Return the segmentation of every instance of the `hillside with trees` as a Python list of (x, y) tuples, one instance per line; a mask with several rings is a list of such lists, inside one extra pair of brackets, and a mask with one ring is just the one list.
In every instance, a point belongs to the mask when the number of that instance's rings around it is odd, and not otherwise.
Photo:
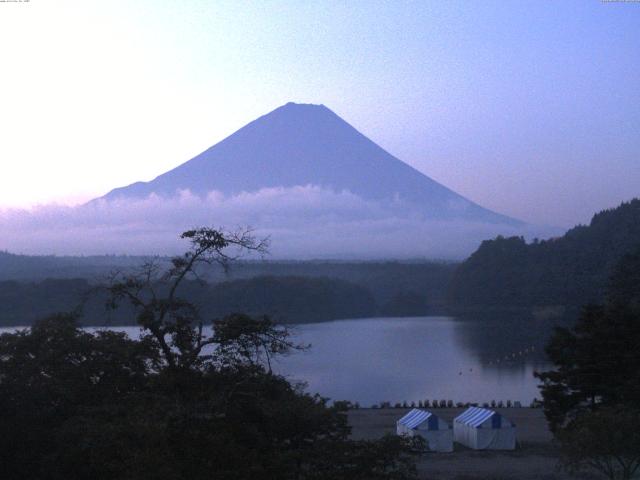
[[(452, 262), (420, 260), (410, 261), (388, 261), (292, 260), (245, 260), (234, 261), (233, 268), (226, 272), (205, 270), (197, 273), (201, 278), (211, 284), (264, 276), (277, 277), (333, 278), (350, 282), (367, 288), (385, 310), (392, 310), (393, 305), (404, 296), (423, 296), (429, 309), (442, 310), (446, 302), (447, 288), (452, 274), (457, 264)], [(15, 281), (35, 283), (51, 279), (85, 279), (92, 284), (100, 283), (114, 271), (130, 271), (149, 260), (168, 267), (170, 261), (169, 257), (107, 255), (101, 256), (37, 256), (19, 255), (0, 251), (0, 281)], [(419, 304), (414, 298), (411, 303), (414, 307)]]
[(374, 298), (366, 288), (344, 280), (325, 278), (293, 277), (276, 277), (263, 276), (254, 278), (214, 284), (207, 292), (202, 302), (211, 313), (217, 317), (240, 311), (257, 316), (267, 314), (279, 321), (300, 323), (345, 318), (357, 318), (370, 317), (376, 315), (376, 306)]
[(617, 263), (623, 256), (632, 252), (640, 245), (640, 199), (634, 199), (615, 208), (596, 213), (588, 226), (578, 226), (570, 230), (562, 237), (528, 243), (521, 237), (503, 238), (484, 241), (478, 249), (455, 270), (450, 287), (450, 302), (455, 308), (496, 307), (522, 307), (556, 305), (569, 306), (579, 306), (603, 301), (608, 279)]
[[(339, 279), (298, 277), (262, 277), (209, 284), (204, 282), (186, 281), (180, 286), (180, 294), (209, 315), (211, 319), (242, 311), (257, 316), (268, 314), (281, 323), (301, 323), (334, 320), (344, 318), (358, 318), (375, 316), (377, 312), (376, 302), (366, 288)], [(0, 298), (3, 308), (0, 312), (0, 326), (25, 326), (57, 312), (76, 312), (82, 316), (78, 320), (84, 325), (135, 325), (135, 319), (132, 311), (124, 304), (114, 313), (105, 308), (107, 301), (105, 289), (91, 284), (85, 279), (59, 279), (28, 283), (10, 281), (0, 282)], [(162, 293), (162, 285), (157, 285), (157, 290)]]
[[(191, 280), (183, 282), (180, 288), (180, 294), (213, 318), (220, 318), (235, 312), (246, 312), (254, 316), (268, 315), (280, 323), (307, 323), (352, 318), (365, 318), (379, 316), (419, 316), (429, 312), (428, 295), (414, 291), (400, 291), (387, 302), (384, 297), (376, 299), (370, 289), (350, 281), (326, 277), (274, 276), (260, 276), (214, 283)], [(0, 326), (26, 326), (57, 312), (76, 312), (82, 316), (78, 320), (84, 325), (135, 325), (134, 313), (124, 305), (119, 307), (116, 313), (106, 309), (107, 298), (104, 289), (84, 279), (50, 279), (39, 282), (27, 282), (7, 281), (0, 282), (0, 303), (4, 306), (0, 311)], [(163, 291), (159, 284), (158, 291)]]
[[(378, 316), (418, 316), (444, 312), (447, 287), (456, 264), (422, 261), (410, 262), (270, 261), (237, 261), (230, 270), (198, 271), (199, 281), (189, 281), (180, 286), (186, 297), (217, 318), (236, 311), (250, 312), (255, 315), (269, 315), (281, 322), (298, 323)], [(81, 257), (25, 256), (0, 252), (0, 325), (5, 326), (28, 325), (41, 318), (60, 311), (76, 311), (81, 307), (83, 324), (101, 325), (134, 324), (133, 313), (122, 310), (116, 315), (106, 313), (104, 307), (105, 300), (98, 287), (114, 272), (133, 272), (141, 265), (152, 262), (160, 268), (168, 268), (171, 259), (163, 257), (137, 257), (115, 256)]]
[(637, 347), (640, 339), (640, 247), (635, 252), (625, 255), (615, 267), (611, 276), (603, 304), (585, 306), (573, 327), (558, 327), (545, 350), (555, 368), (535, 374), (542, 382), (541, 388), (545, 415), (562, 451), (562, 463), (571, 473), (584, 475), (595, 471), (612, 480), (631, 480), (640, 469), (640, 371), (640, 352)]
[(91, 279), (102, 276), (115, 269), (132, 268), (144, 262), (148, 257), (120, 255), (79, 256), (31, 255), (20, 255), (0, 250), (0, 281), (16, 280), (21, 281), (40, 281), (48, 279), (73, 279), (82, 278)]

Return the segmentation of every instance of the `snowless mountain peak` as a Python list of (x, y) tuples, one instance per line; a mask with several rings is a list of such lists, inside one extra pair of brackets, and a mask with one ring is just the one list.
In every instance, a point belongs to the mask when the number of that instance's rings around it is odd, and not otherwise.
[(521, 222), (486, 209), (461, 196), (398, 159), (377, 145), (324, 105), (306, 104), (290, 102), (258, 118), (192, 159), (148, 182), (139, 182), (110, 192), (103, 198), (140, 198), (154, 194), (167, 197), (174, 196), (181, 190), (187, 190), (197, 195), (206, 195), (213, 190), (228, 195), (258, 191), (265, 188), (305, 186), (312, 185), (338, 192), (348, 191), (368, 201), (385, 202), (403, 201), (426, 218), (439, 220), (460, 219), (479, 222), (517, 225)]

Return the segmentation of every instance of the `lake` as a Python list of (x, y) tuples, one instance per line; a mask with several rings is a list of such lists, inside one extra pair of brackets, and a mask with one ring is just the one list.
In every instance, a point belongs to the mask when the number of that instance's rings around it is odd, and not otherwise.
[[(537, 379), (533, 377), (534, 371), (550, 368), (542, 352), (552, 325), (529, 318), (491, 316), (481, 319), (466, 319), (443, 317), (380, 318), (345, 320), (291, 326), (296, 341), (312, 345), (308, 351), (296, 353), (280, 359), (273, 368), (293, 381), (306, 381), (308, 391), (336, 400), (349, 400), (367, 406), (385, 401), (395, 402), (443, 399), (463, 402), (518, 401), (527, 406), (535, 397), (540, 398)], [(139, 337), (138, 327), (113, 327), (114, 330), (125, 331), (132, 337)]]
[(279, 369), (293, 379), (306, 380), (309, 390), (334, 399), (347, 399), (367, 406), (384, 401), (397, 402), (442, 399), (466, 402), (482, 402), (516, 400), (528, 405), (535, 397), (540, 398), (534, 371), (550, 368), (542, 354), (543, 342), (538, 335), (518, 331), (505, 343), (505, 331), (495, 331), (501, 327), (494, 322), (465, 321), (446, 317), (418, 317), (414, 318), (384, 318), (347, 320), (295, 326), (297, 340), (312, 344), (310, 351), (291, 355), (280, 362)]
[[(309, 391), (336, 400), (350, 400), (368, 406), (384, 401), (397, 402), (441, 399), (465, 402), (518, 401), (527, 406), (535, 397), (540, 398), (537, 379), (533, 377), (534, 370), (544, 370), (550, 367), (543, 354), (543, 347), (551, 327), (529, 318), (512, 317), (460, 319), (445, 317), (380, 318), (345, 320), (291, 326), (298, 342), (312, 345), (308, 351), (295, 353), (279, 360), (273, 368), (294, 381), (306, 381)], [(139, 331), (136, 327), (123, 327), (132, 336), (137, 336)]]

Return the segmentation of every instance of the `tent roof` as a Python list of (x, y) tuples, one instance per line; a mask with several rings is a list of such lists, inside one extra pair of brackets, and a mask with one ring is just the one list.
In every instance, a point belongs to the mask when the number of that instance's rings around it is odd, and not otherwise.
[(404, 425), (411, 429), (415, 428), (421, 424), (433, 415), (431, 412), (423, 410), (417, 409), (412, 409), (411, 411), (399, 419), (397, 422)]
[(494, 415), (496, 415), (495, 411), (490, 410), (478, 407), (471, 407), (466, 410), (460, 415), (453, 420), (456, 422), (461, 423), (475, 427), (478, 427), (488, 419)]

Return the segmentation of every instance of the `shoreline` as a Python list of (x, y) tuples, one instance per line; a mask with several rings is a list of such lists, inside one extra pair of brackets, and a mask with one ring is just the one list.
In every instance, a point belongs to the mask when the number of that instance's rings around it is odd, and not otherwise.
[[(548, 427), (542, 408), (495, 408), (499, 413), (515, 423), (517, 431), (517, 448), (513, 451), (472, 450), (454, 442), (454, 451), (450, 453), (427, 452), (418, 456), (417, 465), (420, 479), (457, 480), (500, 480), (507, 479), (530, 480), (567, 480), (575, 478), (558, 469), (559, 450)], [(379, 409), (363, 408), (348, 410), (348, 422), (352, 429), (351, 438), (361, 440), (371, 440), (390, 434), (396, 434), (396, 421), (410, 409)], [(465, 408), (432, 408), (433, 413), (451, 424), (453, 418), (462, 412)], [(580, 477), (585, 480), (590, 477)]]

